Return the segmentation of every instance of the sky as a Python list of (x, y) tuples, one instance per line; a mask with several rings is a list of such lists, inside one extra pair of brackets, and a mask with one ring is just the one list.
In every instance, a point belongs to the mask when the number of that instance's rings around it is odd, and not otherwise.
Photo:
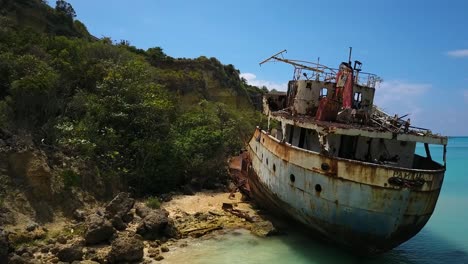
[(196, 58), (200, 56), (215, 57), (225, 64), (233, 64), (252, 85), (266, 85), (269, 89), (286, 90), (286, 85), (293, 75), (293, 66), (280, 63), (270, 63), (259, 66), (259, 62), (279, 51), (287, 49), (286, 58), (314, 61), (320, 56), (320, 62), (330, 67), (337, 68), (340, 62), (347, 60), (349, 47), (353, 47), (353, 59), (363, 62), (363, 71), (375, 73), (384, 80), (376, 90), (375, 103), (389, 113), (410, 114), (412, 125), (430, 128), (433, 132), (451, 136), (468, 135), (468, 1), (409, 1), (405, 0), (387, 1), (314, 1), (308, 0), (284, 1), (268, 0), (232, 1), (210, 0), (187, 1), (173, 0), (105, 1), (87, 0), (69, 0), (77, 14), (77, 18), (86, 25), (91, 34), (97, 37), (109, 37), (116, 41), (127, 40), (133, 45), (139, 48), (161, 47), (171, 57)]

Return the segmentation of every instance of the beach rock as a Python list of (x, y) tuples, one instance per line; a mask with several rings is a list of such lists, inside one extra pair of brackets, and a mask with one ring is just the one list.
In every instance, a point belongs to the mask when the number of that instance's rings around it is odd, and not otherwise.
[(29, 263), (27, 259), (20, 256), (16, 254), (12, 254), (14, 255), (10, 256), (9, 260), (5, 262), (1, 262), (1, 263), (18, 264), (27, 264)]
[(78, 209), (73, 212), (73, 218), (78, 221), (81, 222), (85, 220), (86, 219), (85, 212), (84, 210), (80, 210)]
[(116, 216), (117, 217), (121, 218), (128, 214), (128, 213), (133, 207), (135, 203), (135, 199), (131, 198), (129, 193), (121, 192), (110, 202), (107, 205), (105, 209), (107, 217), (111, 219)]
[(22, 245), (23, 246), (19, 246), (15, 249), (15, 253), (20, 256), (21, 256), (26, 253), (30, 253), (30, 248), (28, 246)]
[(72, 243), (74, 244), (64, 246), (57, 252), (57, 256), (60, 261), (67, 262), (71, 262), (75, 261), (82, 260), (83, 256), (83, 246), (79, 243)]
[(160, 250), (161, 249), (152, 247), (148, 249), (148, 256), (152, 258), (156, 257), (156, 256), (160, 255)]
[(164, 236), (170, 238), (180, 238), (180, 233), (174, 221), (175, 220), (170, 219), (169, 220), (164, 230), (163, 231)]
[(39, 227), (40, 226), (36, 223), (35, 222), (28, 224), (26, 228), (27, 231), (31, 232), (35, 230), (35, 229)]
[(111, 247), (111, 251), (109, 252), (108, 261), (111, 263), (130, 262), (134, 262), (142, 260), (144, 254), (143, 249), (144, 249), (144, 245), (142, 241), (134, 236), (123, 235), (117, 238), (112, 242)]
[(153, 210), (143, 204), (137, 204), (135, 207), (135, 212), (139, 217), (144, 218)]
[(164, 252), (169, 252), (169, 248), (166, 246), (161, 246), (161, 251)]
[[(163, 235), (167, 235), (169, 229), (173, 232), (173, 228), (170, 227), (173, 226), (173, 222), (168, 218), (169, 213), (165, 210), (158, 209), (156, 210), (152, 210), (142, 221), (137, 227), (137, 233), (143, 236), (145, 239), (154, 240), (162, 236)], [(169, 235), (174, 235), (173, 233)]]
[(263, 237), (273, 235), (277, 233), (277, 231), (276, 229), (270, 221), (258, 221), (260, 222), (255, 222), (251, 231), (252, 231), (253, 234)]
[(91, 245), (103, 242), (109, 241), (115, 232), (115, 230), (112, 225), (111, 222), (106, 219), (102, 216), (98, 214), (91, 214), (87, 220), (87, 229), (84, 236), (87, 245)]
[(121, 217), (122, 221), (125, 223), (131, 223), (129, 222), (133, 221), (134, 217), (134, 215), (131, 211), (129, 212), (125, 215)]
[(8, 261), (8, 255), (10, 247), (8, 236), (3, 230), (0, 230), (0, 263), (7, 263)]
[(127, 227), (127, 226), (122, 219), (123, 218), (117, 217), (119, 216), (114, 216), (111, 221), (113, 227), (118, 230), (121, 231), (125, 230)]

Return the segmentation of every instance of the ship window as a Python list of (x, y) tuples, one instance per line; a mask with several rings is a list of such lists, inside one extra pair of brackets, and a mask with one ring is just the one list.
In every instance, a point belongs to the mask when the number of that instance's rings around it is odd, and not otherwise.
[(316, 184), (315, 187), (316, 192), (321, 192), (322, 190), (322, 188), (320, 184)]
[(291, 182), (295, 182), (295, 178), (294, 174), (290, 174), (290, 180)]
[(305, 140), (306, 129), (305, 128), (301, 128), (300, 133), (300, 135), (298, 147), (300, 148), (304, 148), (304, 144)]
[(268, 166), (268, 158), (266, 158), (266, 163)]
[(273, 166), (273, 171), (276, 172), (276, 167), (274, 163)]
[(293, 137), (294, 131), (294, 126), (290, 126), (290, 128), (289, 141), (288, 139), (289, 144), (292, 144)]
[(327, 97), (328, 91), (328, 89), (324, 87), (322, 89), (321, 87), (320, 93), (320, 97), (318, 98), (322, 98)]
[(358, 92), (354, 93), (354, 108), (359, 109), (361, 106), (362, 97), (362, 93), (361, 92)]

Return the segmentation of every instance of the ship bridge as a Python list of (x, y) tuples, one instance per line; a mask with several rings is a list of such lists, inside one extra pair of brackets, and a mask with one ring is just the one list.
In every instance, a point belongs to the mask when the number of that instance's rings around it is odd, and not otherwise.
[[(388, 165), (389, 166), (419, 169), (441, 167), (433, 162), (429, 148), (429, 144), (443, 145), (443, 162), (445, 167), (445, 157), (447, 141), (447, 137), (434, 134), (428, 129), (411, 126), (411, 120), (397, 115), (391, 116), (374, 105), (375, 87), (382, 80), (375, 74), (361, 72), (362, 62), (355, 61), (342, 62), (337, 70), (315, 63), (306, 66), (303, 61), (289, 60), (280, 57), (276, 54), (262, 63), (273, 59), (294, 65), (294, 77), (288, 84), (288, 89), (285, 93), (278, 92), (266, 94), (263, 99), (263, 111), (269, 118), (269, 132), (280, 141), (290, 145), (335, 157)], [(425, 144), (426, 158), (415, 154), (415, 150), (417, 142)]]

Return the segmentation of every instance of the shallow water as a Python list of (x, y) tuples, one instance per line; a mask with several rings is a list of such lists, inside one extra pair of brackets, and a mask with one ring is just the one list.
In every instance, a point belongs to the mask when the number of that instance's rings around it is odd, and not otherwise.
[[(422, 231), (412, 239), (389, 252), (375, 258), (358, 258), (343, 250), (314, 239), (308, 234), (292, 228), (287, 230), (287, 235), (264, 238), (258, 238), (243, 230), (236, 231), (210, 239), (191, 241), (188, 247), (180, 248), (170, 252), (166, 256), (165, 263), (207, 263), (267, 263), (271, 264), (288, 263), (429, 263), (468, 263), (468, 191), (468, 176), (465, 168), (468, 164), (468, 137), (449, 138), (447, 157), (447, 169), (441, 193), (434, 213), (429, 221)], [(430, 149), (434, 159), (442, 160), (442, 147), (435, 147)], [(424, 153), (424, 147), (418, 145), (417, 152)]]

